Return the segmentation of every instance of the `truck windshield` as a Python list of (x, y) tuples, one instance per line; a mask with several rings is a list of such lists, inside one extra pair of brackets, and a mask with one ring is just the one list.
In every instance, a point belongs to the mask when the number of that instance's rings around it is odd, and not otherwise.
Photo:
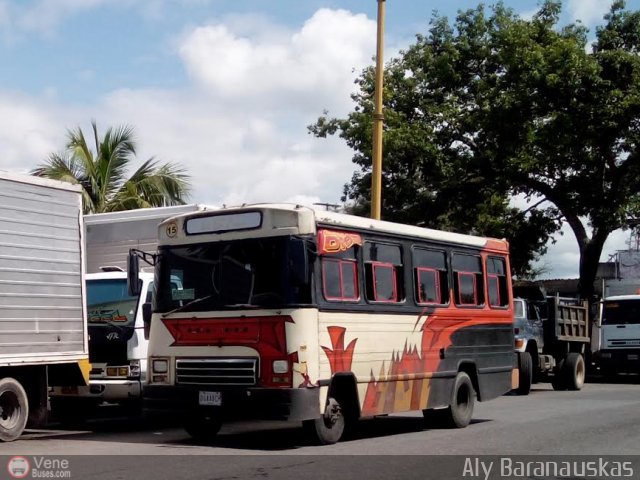
[(129, 296), (127, 289), (127, 279), (97, 279), (87, 281), (87, 300), (88, 322), (93, 325), (108, 324), (112, 325), (125, 326), (133, 325), (136, 311), (138, 298)]
[(274, 308), (307, 305), (311, 303), (310, 263), (306, 250), (306, 241), (292, 237), (274, 237), (182, 246), (167, 246), (161, 248), (156, 270), (158, 280), (154, 311), (163, 313), (183, 311), (192, 312), (239, 308)]
[(603, 309), (602, 320), (603, 325), (639, 324), (640, 324), (640, 300), (618, 300), (616, 301), (605, 301)]

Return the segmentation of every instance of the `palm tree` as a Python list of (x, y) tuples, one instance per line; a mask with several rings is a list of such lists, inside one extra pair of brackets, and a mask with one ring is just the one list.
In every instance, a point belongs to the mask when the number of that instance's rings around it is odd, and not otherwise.
[(159, 164), (153, 157), (147, 160), (128, 178), (126, 170), (135, 159), (136, 148), (132, 127), (124, 126), (108, 129), (103, 138), (99, 139), (96, 122), (92, 120), (92, 130), (95, 151), (90, 150), (81, 127), (73, 131), (68, 131), (66, 149), (62, 154), (51, 153), (45, 162), (32, 170), (31, 174), (81, 185), (83, 190), (83, 213), (97, 213), (142, 208), (184, 204), (190, 190), (189, 177), (184, 170), (172, 163)]

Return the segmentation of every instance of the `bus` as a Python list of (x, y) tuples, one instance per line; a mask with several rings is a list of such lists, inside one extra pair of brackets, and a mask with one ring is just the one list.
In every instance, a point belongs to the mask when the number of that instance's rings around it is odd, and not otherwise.
[[(422, 410), (426, 416), (459, 428), (470, 424), (475, 401), (491, 400), (511, 390), (515, 355), (508, 241), (434, 230), (286, 204), (262, 204), (180, 215), (160, 223), (158, 253), (147, 260), (155, 264), (155, 292), (152, 305), (145, 305), (145, 324), (149, 334), (148, 382), (143, 391), (144, 411), (180, 418), (190, 436), (203, 441), (212, 440), (224, 421), (241, 418), (299, 421), (318, 444), (336, 443), (351, 424), (360, 417)], [(135, 250), (129, 254), (129, 285), (136, 288), (139, 257)]]

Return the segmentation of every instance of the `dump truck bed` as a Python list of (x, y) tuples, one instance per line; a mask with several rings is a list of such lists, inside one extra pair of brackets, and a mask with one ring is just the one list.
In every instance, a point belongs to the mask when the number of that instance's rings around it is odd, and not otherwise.
[(547, 298), (547, 309), (548, 317), (545, 328), (546, 341), (550, 340), (588, 343), (591, 341), (590, 334), (589, 311), (587, 302), (574, 299), (558, 297)]

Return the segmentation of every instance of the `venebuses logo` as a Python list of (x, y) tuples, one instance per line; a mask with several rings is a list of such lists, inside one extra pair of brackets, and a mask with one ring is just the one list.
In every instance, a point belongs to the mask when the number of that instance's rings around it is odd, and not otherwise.
[(71, 478), (70, 463), (69, 459), (59, 458), (50, 458), (43, 456), (32, 456), (28, 459), (22, 456), (15, 456), (10, 458), (7, 464), (7, 470), (10, 476), (15, 479), (34, 478)]
[(7, 470), (10, 476), (14, 478), (21, 479), (27, 477), (31, 469), (29, 462), (25, 457), (19, 456), (15, 456), (10, 458), (7, 465)]

